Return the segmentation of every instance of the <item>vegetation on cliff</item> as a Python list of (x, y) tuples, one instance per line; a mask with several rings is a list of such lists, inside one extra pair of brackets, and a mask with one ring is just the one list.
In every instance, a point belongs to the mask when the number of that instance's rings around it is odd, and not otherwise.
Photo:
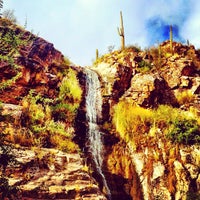
[(141, 143), (147, 145), (148, 141), (152, 144), (153, 140), (157, 141), (157, 136), (158, 132), (163, 133), (159, 138), (163, 137), (166, 139), (170, 139), (173, 143), (188, 144), (199, 144), (200, 142), (199, 129), (200, 131), (200, 121), (196, 110), (189, 111), (185, 111), (174, 108), (168, 105), (161, 105), (156, 109), (146, 109), (136, 105), (132, 102), (124, 100), (122, 100), (114, 107), (113, 122), (121, 137), (127, 142), (131, 142), (135, 149), (142, 148)]
[[(69, 130), (73, 128), (73, 122), (76, 115), (76, 111), (81, 100), (82, 92), (76, 77), (77, 72), (65, 64), (67, 62), (63, 59), (61, 59), (59, 64), (56, 66), (58, 70), (55, 75), (53, 74), (49, 74), (51, 76), (57, 76), (60, 80), (57, 91), (53, 97), (47, 95), (39, 91), (41, 86), (37, 89), (27, 83), (27, 87), (29, 87), (25, 95), (18, 96), (19, 101), (18, 103), (21, 107), (21, 117), (18, 122), (17, 126), (19, 126), (16, 134), (15, 126), (9, 121), (12, 117), (7, 114), (6, 119), (8, 119), (6, 123), (7, 125), (5, 129), (2, 129), (2, 134), (6, 134), (11, 142), (29, 146), (39, 145), (40, 146), (46, 146), (50, 147), (55, 146), (59, 147), (63, 150), (68, 150), (75, 151), (76, 147), (72, 147), (76, 145), (71, 141), (73, 137), (72, 131)], [(2, 69), (9, 71), (8, 77), (3, 76), (0, 86), (1, 92), (5, 94), (4, 89), (8, 90), (17, 84), (20, 83), (23, 72), (28, 69), (17, 60), (22, 59), (22, 58), (27, 46), (33, 45), (35, 41), (35, 37), (21, 28), (11, 23), (13, 25), (1, 24), (1, 54), (0, 56)], [(46, 85), (46, 89), (48, 89), (49, 85)], [(23, 131), (23, 137), (20, 136)], [(2, 107), (4, 102), (2, 100)], [(45, 74), (48, 74), (47, 70)]]
[[(0, 198), (20, 198), (20, 193), (21, 189), (20, 179), (17, 174), (13, 174), (7, 171), (9, 167), (15, 168), (24, 163), (16, 164), (15, 159), (16, 155), (11, 156), (16, 149), (24, 151), (33, 150), (36, 156), (32, 162), (38, 166), (38, 171), (43, 170), (43, 166), (39, 166), (36, 158), (38, 154), (38, 159), (42, 153), (42, 148), (54, 148), (69, 153), (79, 153), (79, 146), (73, 142), (74, 132), (74, 123), (78, 108), (82, 98), (82, 91), (77, 76), (78, 72), (76, 69), (69, 66), (70, 61), (64, 57), (60, 52), (54, 49), (53, 45), (25, 30), (8, 19), (0, 18), (0, 35), (1, 39), (0, 44), (0, 102), (0, 153), (1, 159), (0, 163), (1, 171)], [(16, 184), (10, 186), (9, 179), (16, 177)], [(51, 165), (53, 157), (49, 155), (49, 159), (46, 160), (46, 165)], [(26, 172), (24, 168), (24, 172), (27, 176), (31, 176), (31, 172)], [(30, 180), (23, 177), (24, 183), (28, 183)]]
[[(124, 50), (114, 51), (99, 57), (94, 63), (93, 69), (97, 71), (102, 80), (102, 93), (104, 97), (105, 110), (109, 107), (109, 116), (102, 127), (111, 134), (119, 139), (119, 143), (115, 141), (107, 156), (107, 168), (109, 172), (125, 179), (126, 183), (123, 187), (119, 186), (124, 191), (131, 196), (130, 199), (190, 199), (193, 195), (197, 200), (199, 196), (198, 190), (200, 177), (199, 172), (200, 119), (199, 94), (200, 89), (199, 76), (200, 69), (199, 50), (195, 49), (193, 45), (186, 45), (172, 41), (165, 41), (157, 46), (144, 50), (134, 46), (125, 48)], [(196, 173), (192, 173), (191, 168), (197, 170)], [(108, 179), (115, 179), (114, 176), (108, 176)], [(115, 187), (111, 180), (111, 187)], [(182, 183), (187, 186), (183, 188)]]

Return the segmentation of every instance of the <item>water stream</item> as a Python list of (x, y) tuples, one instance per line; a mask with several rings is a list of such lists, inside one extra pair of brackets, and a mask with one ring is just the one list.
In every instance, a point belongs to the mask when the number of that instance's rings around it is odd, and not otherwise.
[(103, 157), (103, 146), (102, 142), (101, 133), (99, 129), (98, 123), (102, 117), (102, 100), (100, 88), (100, 83), (98, 77), (98, 76), (94, 71), (87, 69), (86, 70), (86, 115), (88, 123), (88, 132), (89, 146), (89, 150), (93, 158), (94, 162), (96, 166), (97, 172), (100, 176), (102, 180), (104, 189), (109, 200), (111, 200), (111, 194), (104, 175), (102, 171)]

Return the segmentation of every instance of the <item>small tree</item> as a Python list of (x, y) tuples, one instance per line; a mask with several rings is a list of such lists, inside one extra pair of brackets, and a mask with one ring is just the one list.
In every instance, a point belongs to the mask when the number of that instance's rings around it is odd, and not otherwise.
[(17, 21), (17, 20), (14, 14), (14, 10), (6, 9), (8, 10), (3, 11), (2, 15), (4, 19), (5, 18), (9, 20), (13, 23), (15, 24)]
[(109, 47), (108, 45), (108, 52), (111, 53), (112, 53), (113, 49), (114, 51), (115, 46), (114, 45), (110, 45)]
[[(0, 0), (0, 11), (3, 7), (3, 0)], [(1, 16), (1, 12), (0, 14)]]

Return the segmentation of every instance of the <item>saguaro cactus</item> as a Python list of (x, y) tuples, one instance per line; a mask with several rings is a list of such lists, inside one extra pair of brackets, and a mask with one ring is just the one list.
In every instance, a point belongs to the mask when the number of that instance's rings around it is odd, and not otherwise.
[(173, 32), (172, 25), (170, 25), (170, 50), (172, 54), (173, 52)]
[(97, 48), (96, 51), (96, 61), (99, 57), (99, 52)]
[(125, 47), (125, 38), (124, 31), (123, 20), (122, 11), (120, 11), (120, 29), (119, 27), (117, 28), (119, 36), (121, 37), (121, 49), (123, 50)]

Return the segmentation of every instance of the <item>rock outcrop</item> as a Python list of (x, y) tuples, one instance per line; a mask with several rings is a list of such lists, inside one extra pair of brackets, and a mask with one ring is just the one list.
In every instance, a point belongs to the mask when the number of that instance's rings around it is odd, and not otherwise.
[[(104, 114), (104, 121), (112, 124), (113, 106), (117, 104), (120, 100), (125, 100), (148, 109), (160, 107), (159, 105), (166, 104), (183, 110), (196, 109), (196, 112), (200, 113), (199, 85), (199, 77), (200, 73), (199, 69), (199, 52), (195, 50), (193, 46), (186, 46), (173, 42), (174, 54), (168, 54), (169, 43), (168, 41), (161, 44), (162, 60), (154, 49), (147, 52), (138, 51), (138, 49), (128, 49), (122, 52), (114, 52), (103, 57), (96, 61), (95, 65), (92, 69), (96, 70), (102, 81), (102, 92), (104, 99), (104, 109), (108, 114)], [(130, 199), (139, 200), (143, 199), (148, 200), (154, 199), (181, 200), (198, 197), (200, 173), (199, 172), (199, 155), (200, 157), (199, 145), (175, 145), (167, 141), (160, 129), (151, 126), (146, 130), (150, 135), (146, 133), (140, 133), (141, 135), (137, 141), (132, 141), (128, 142), (123, 140), (112, 126), (106, 125), (106, 141), (109, 141), (109, 133), (110, 135), (110, 142), (105, 144), (106, 151), (105, 164), (105, 173), (110, 181), (109, 185), (114, 199)], [(135, 134), (133, 130), (129, 130), (131, 134)], [(151, 134), (156, 135), (155, 140)], [(133, 147), (132, 143), (136, 144)]]
[[(174, 51), (177, 52), (173, 55), (164, 55), (160, 61), (157, 57), (159, 56), (152, 51), (146, 52), (138, 51), (138, 49), (130, 48), (121, 52), (113, 52), (112, 54), (103, 56), (100, 60), (96, 62), (93, 68), (99, 74), (102, 79), (102, 92), (103, 96), (108, 97), (111, 101), (117, 102), (119, 98), (124, 97), (133, 99), (138, 105), (149, 107), (155, 107), (160, 104), (169, 104), (174, 106), (178, 106), (177, 96), (181, 94), (185, 90), (193, 94), (194, 98), (198, 99), (200, 83), (199, 82), (199, 53), (195, 50), (193, 46), (185, 46), (174, 42)], [(169, 42), (162, 42), (161, 48), (164, 53), (169, 47)]]
[(84, 160), (81, 158), (79, 154), (71, 154), (65, 153), (55, 149), (33, 148), (32, 150), (23, 148), (18, 149), (14, 148), (9, 152), (12, 156), (15, 161), (15, 165), (10, 165), (6, 167), (6, 173), (8, 177), (8, 182), (10, 187), (14, 188), (18, 191), (16, 195), (12, 194), (17, 199), (22, 199), (26, 198), (31, 199), (82, 199), (106, 200), (106, 198), (99, 189), (96, 182), (89, 173), (90, 169), (84, 164)]
[[(55, 97), (57, 94), (58, 87), (62, 77), (57, 76), (58, 72), (63, 70), (62, 69), (64, 61), (64, 56), (59, 51), (54, 48), (53, 44), (50, 43), (41, 38), (37, 38), (29, 32), (25, 32), (21, 29), (15, 27), (11, 29), (8, 27), (0, 27), (0, 32), (7, 33), (12, 30), (12, 34), (16, 34), (16, 36), (27, 44), (19, 46), (17, 50), (13, 56), (14, 58), (14, 62), (12, 65), (10, 62), (4, 61), (0, 63), (0, 75), (1, 85), (8, 85), (9, 80), (9, 87), (5, 87), (1, 86), (0, 94), (0, 98), (3, 102), (16, 104), (20, 102), (21, 98), (23, 98), (27, 94), (30, 89), (34, 89), (38, 92), (51, 97)], [(8, 51), (8, 56), (11, 52)]]
[[(106, 196), (101, 191), (98, 183), (92, 176), (92, 170), (87, 164), (84, 156), (78, 147), (73, 141), (74, 131), (75, 106), (80, 104), (77, 97), (73, 99), (73, 96), (59, 96), (60, 89), (64, 79), (70, 71), (78, 85), (78, 81), (76, 75), (80, 78), (82, 73), (81, 67), (70, 67), (69, 62), (52, 44), (13, 24), (6, 20), (0, 18), (0, 33), (1, 35), (0, 48), (0, 128), (1, 132), (0, 137), (0, 198), (19, 199), (74, 199), (78, 200), (82, 199), (107, 200)], [(6, 42), (6, 37), (10, 38), (12, 34), (14, 40), (10, 43)], [(57, 148), (58, 145), (62, 146), (64, 144), (69, 148)], [(85, 123), (85, 119), (80, 117), (81, 123)], [(12, 46), (15, 39), (17, 41), (16, 46)], [(84, 81), (79, 80), (80, 84), (84, 85)], [(69, 94), (69, 89), (65, 94)], [(85, 133), (85, 129), (80, 131)], [(50, 141), (50, 136), (54, 142)], [(68, 150), (73, 147), (72, 151)], [(85, 138), (84, 134), (81, 138)], [(82, 88), (84, 92), (84, 86)]]

